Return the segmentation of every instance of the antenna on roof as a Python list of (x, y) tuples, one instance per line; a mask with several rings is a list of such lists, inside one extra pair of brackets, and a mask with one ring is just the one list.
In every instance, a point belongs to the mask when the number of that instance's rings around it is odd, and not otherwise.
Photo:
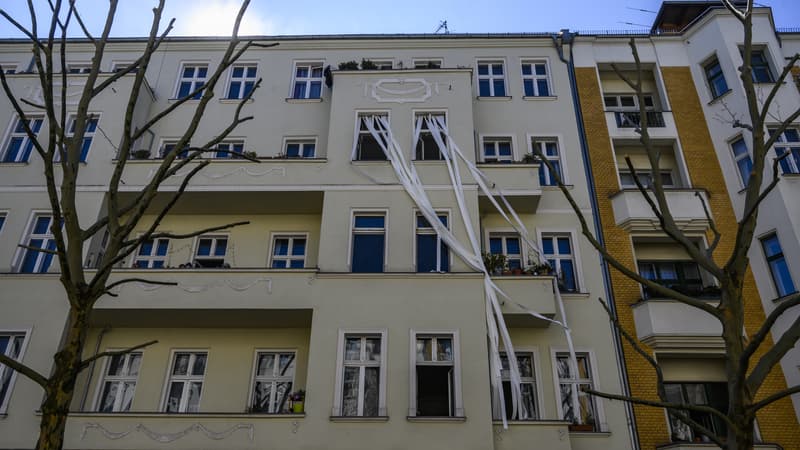
[(444, 34), (448, 34), (450, 33), (448, 28), (447, 21), (443, 20), (444, 21), (440, 21), (440, 22), (434, 33), (435, 34), (439, 33), (442, 30), (444, 30)]
[(634, 23), (630, 22), (618, 21), (618, 23), (626, 25), (644, 27), (644, 28), (648, 28), (651, 26), (642, 24)]
[(643, 12), (651, 13), (653, 14), (657, 14), (657, 12), (655, 11), (638, 8), (627, 6), (625, 7), (628, 9)]

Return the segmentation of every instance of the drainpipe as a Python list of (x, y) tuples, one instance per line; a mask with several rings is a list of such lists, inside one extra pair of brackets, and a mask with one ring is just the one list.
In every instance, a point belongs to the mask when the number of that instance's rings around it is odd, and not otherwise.
[[(79, 411), (84, 412), (87, 399), (94, 372), (95, 366), (97, 360), (93, 360), (88, 368), (88, 375), (85, 387), (81, 398), (80, 407)], [(109, 331), (110, 331), (110, 327), (104, 327), (99, 333), (97, 339), (94, 354), (98, 354), (101, 346), (104, 335)]]
[[(578, 134), (591, 207), (595, 234), (596, 238), (601, 245), (605, 246), (601, 220), (596, 195), (596, 191), (582, 114), (576, 80), (573, 51), (573, 44), (576, 33), (571, 32), (567, 29), (562, 29), (557, 36), (551, 36), (559, 58), (568, 68), (569, 81), (578, 130)], [(623, 356), (622, 340), (619, 331), (610, 323), (613, 338), (618, 369), (621, 379), (621, 387), (623, 395), (630, 396), (627, 368)], [(604, 289), (608, 306), (612, 314), (616, 316), (615, 302), (610, 300), (614, 298), (609, 268), (605, 260), (600, 255), (599, 259), (604, 283)], [(624, 402), (632, 448), (634, 450), (640, 450), (633, 406), (630, 402)], [(563, 44), (569, 45), (569, 60), (564, 58)]]

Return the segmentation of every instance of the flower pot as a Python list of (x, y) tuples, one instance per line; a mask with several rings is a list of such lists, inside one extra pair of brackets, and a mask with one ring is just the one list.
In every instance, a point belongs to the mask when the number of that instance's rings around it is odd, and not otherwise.
[(304, 411), (304, 401), (295, 401), (293, 402), (292, 403), (292, 412), (295, 413), (303, 413)]

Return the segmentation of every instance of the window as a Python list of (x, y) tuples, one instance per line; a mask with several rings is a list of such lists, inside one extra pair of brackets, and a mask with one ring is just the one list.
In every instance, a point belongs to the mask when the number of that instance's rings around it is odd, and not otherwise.
[[(2, 162), (27, 162), (33, 149), (34, 143), (26, 132), (25, 123), (22, 118), (16, 118), (3, 149)], [(27, 123), (34, 135), (37, 135), (41, 129), (43, 121), (43, 117), (28, 117)]]
[(3, 212), (0, 212), (0, 232), (2, 232), (4, 226), (5, 220), (6, 222), (7, 213)]
[(485, 137), (483, 140), (483, 161), (488, 163), (495, 162), (500, 162), (509, 163), (513, 161), (513, 154), (512, 139), (509, 137)]
[(101, 384), (102, 390), (98, 399), (97, 408), (97, 412), (125, 412), (130, 410), (135, 391), (137, 379), (142, 359), (142, 352), (134, 352), (124, 355), (117, 355), (108, 357), (104, 373), (104, 378)]
[(87, 74), (91, 72), (91, 64), (67, 64), (67, 72), (70, 74)]
[[(98, 116), (92, 116), (87, 118), (85, 125), (85, 130), (83, 140), (81, 147), (79, 161), (82, 162), (87, 162), (88, 153), (92, 143), (94, 135), (97, 129), (99, 120)], [(70, 120), (70, 124), (67, 133), (67, 137), (73, 137), (75, 133), (76, 122), (76, 118), (72, 117)], [(57, 160), (60, 160), (58, 153), (57, 155)]]
[(168, 382), (164, 410), (169, 413), (198, 413), (207, 361), (207, 352), (196, 352), (180, 351), (174, 353), (172, 367)]
[[(703, 280), (699, 266), (695, 262), (689, 261), (638, 261), (638, 269), (641, 276), (647, 279), (686, 295), (695, 296), (700, 296), (703, 292)], [(646, 287), (643, 294), (645, 299), (657, 296), (658, 294), (650, 293)]]
[(384, 214), (364, 214), (358, 213), (353, 216), (352, 254), (351, 267), (351, 271), (355, 273), (379, 273), (384, 271), (385, 245), (385, 235), (386, 231)]
[[(783, 133), (778, 136), (774, 145), (777, 157), (780, 157), (789, 152), (789, 155), (783, 158), (780, 163), (783, 173), (800, 174), (800, 131), (796, 128), (786, 128)], [(778, 130), (774, 128), (768, 128), (770, 135), (774, 135)]]
[(543, 61), (535, 61), (531, 62), (527, 61), (522, 63), (522, 75), (524, 91), (524, 95), (528, 97), (551, 96), (551, 91), (549, 85), (548, 73), (547, 68), (547, 63)]
[(244, 64), (242, 65), (234, 65), (231, 70), (227, 98), (230, 99), (242, 99), (246, 97), (253, 88), (256, 82), (257, 66), (253, 64)]
[(285, 154), (287, 158), (313, 158), (317, 155), (315, 153), (316, 141), (313, 139), (288, 139), (285, 143)]
[(273, 244), (271, 268), (297, 268), (301, 269), (305, 267), (305, 262), (307, 238), (305, 235), (294, 235), (282, 236), (275, 236)]
[[(537, 383), (534, 368), (534, 362), (533, 353), (527, 352), (515, 352), (520, 376), (520, 390), (522, 395), (519, 402), (521, 408), (520, 413), (517, 417), (518, 420), (529, 420), (538, 419)], [(505, 408), (506, 412), (506, 418), (511, 421), (514, 417), (514, 412), (512, 406), (511, 382), (508, 356), (504, 353), (500, 354), (502, 367), (501, 374)], [(499, 411), (495, 411), (495, 417), (499, 420)]]
[(382, 379), (385, 375), (383, 367), (383, 340), (381, 334), (345, 334), (344, 339), (341, 382), (341, 410), (338, 414), (342, 416), (380, 416), (385, 414), (381, 399), (383, 387), (386, 383)]
[(743, 138), (739, 137), (730, 144), (733, 152), (734, 159), (744, 186), (747, 186), (749, 182), (749, 178), (752, 171), (753, 164), (746, 144)]
[(375, 70), (392, 70), (393, 68), (393, 62), (390, 60), (375, 60), (371, 62), (375, 65)]
[(578, 423), (592, 427), (591, 431), (598, 431), (599, 422), (594, 399), (587, 393), (581, 390), (593, 388), (592, 374), (589, 355), (585, 353), (576, 353), (576, 359), (577, 367), (573, 368), (569, 353), (559, 351), (556, 355), (556, 367), (560, 399), (558, 405), (562, 419), (577, 424)]
[[(205, 64), (183, 64), (181, 74), (178, 85), (177, 98), (183, 98), (188, 96), (204, 86), (208, 75), (208, 66)], [(201, 98), (203, 94), (202, 90), (193, 95), (192, 98), (196, 100)]]
[(242, 141), (223, 141), (217, 145), (217, 151), (211, 154), (216, 158), (227, 159), (239, 158), (243, 152), (244, 142)]
[[(540, 151), (553, 166), (556, 173), (562, 181), (566, 182), (563, 175), (560, 158), (560, 154), (557, 140), (545, 138), (532, 138), (532, 146)], [(550, 171), (545, 163), (541, 163), (539, 169), (539, 177), (540, 185), (545, 186), (556, 186), (557, 182), (556, 178)]]
[[(121, 72), (127, 69), (130, 65), (134, 63), (134, 61), (127, 61), (125, 62), (114, 62), (113, 66), (112, 67), (112, 72), (115, 73)], [(140, 67), (136, 67), (129, 73), (133, 74), (138, 72), (139, 68)]]
[(510, 270), (523, 268), (522, 250), (521, 241), (518, 234), (514, 233), (490, 233), (489, 238), (489, 252), (492, 254), (501, 254), (506, 256), (506, 267)]
[(290, 409), (288, 400), (294, 385), (295, 364), (296, 356), (295, 352), (257, 352), (252, 401), (250, 411), (256, 413), (289, 413)]
[(773, 83), (774, 81), (773, 75), (768, 62), (764, 49), (751, 51), (751, 71), (753, 82), (758, 83)]
[(778, 296), (781, 297), (797, 292), (795, 286), (792, 280), (790, 271), (784, 256), (777, 234), (773, 233), (761, 239), (761, 243), (764, 251), (772, 278), (775, 284)]
[(323, 65), (320, 61), (315, 63), (296, 63), (294, 77), (292, 98), (297, 99), (317, 99), (321, 98), (323, 79)]
[(133, 264), (133, 268), (163, 268), (166, 266), (167, 256), (169, 245), (169, 240), (165, 238), (154, 239), (150, 239), (143, 241), (140, 245)]
[[(170, 152), (174, 150), (177, 144), (177, 141), (164, 141), (161, 146), (160, 153), (160, 158), (166, 158)], [(180, 152), (176, 155), (176, 158), (179, 159), (187, 158), (189, 155), (189, 145), (187, 144), (184, 150)]]
[(357, 161), (384, 161), (387, 159), (385, 154), (379, 143), (369, 130), (368, 123), (371, 123), (374, 129), (378, 129), (377, 120), (379, 116), (388, 122), (388, 115), (385, 113), (374, 114), (376, 113), (370, 113), (366, 114), (359, 114), (358, 119), (358, 126), (356, 138), (356, 147), (355, 156)]
[[(56, 243), (53, 235), (50, 230), (53, 225), (53, 216), (36, 214), (34, 217), (29, 229), (28, 234), (23, 243), (31, 248), (39, 248), (54, 251), (56, 250)], [(22, 249), (21, 262), (19, 266), (19, 272), (24, 273), (43, 273), (47, 272), (54, 256), (53, 254), (35, 250), (28, 248)]]
[[(670, 383), (666, 382), (664, 385), (667, 401), (692, 405), (708, 406), (724, 413), (728, 411), (728, 396), (726, 383)], [(675, 415), (668, 413), (672, 441), (699, 442), (711, 442), (706, 436), (696, 435), (689, 425), (683, 422)], [(686, 411), (689, 418), (702, 425), (717, 436), (724, 436), (726, 432), (726, 425), (720, 418), (707, 412)]]
[(478, 61), (478, 79), (479, 97), (499, 97), (506, 96), (504, 68), (504, 63), (500, 61)]
[[(442, 241), (433, 228), (423, 215), (417, 213), (416, 218), (416, 266), (417, 272), (449, 272), (449, 253), (447, 245)], [(448, 219), (447, 215), (442, 214), (437, 216), (441, 223), (448, 228)]]
[[(639, 106), (638, 97), (633, 94), (604, 94), (604, 106), (610, 110), (618, 110), (639, 111)], [(650, 110), (654, 109), (654, 100), (653, 96), (649, 94), (643, 95), (646, 110)]]
[[(415, 136), (416, 140), (415, 155), (415, 160), (444, 160), (443, 156), (431, 130), (431, 122), (433, 121), (435, 125), (442, 129), (446, 129), (446, 117), (444, 113), (419, 113), (415, 115)], [(447, 146), (446, 134), (440, 131), (439, 136), (442, 143)]]
[[(15, 360), (20, 361), (22, 356), (23, 346), (26, 337), (25, 333), (21, 333), (0, 331), (0, 353)], [(0, 413), (4, 413), (7, 408), (15, 376), (15, 371), (0, 363)]]
[(541, 238), (542, 240), (542, 251), (545, 259), (558, 276), (558, 281), (559, 287), (562, 291), (571, 292), (578, 292), (578, 286), (575, 255), (572, 248), (571, 237), (569, 234), (543, 234)]
[(228, 242), (228, 238), (223, 236), (201, 236), (198, 240), (194, 261), (194, 266), (202, 268), (220, 268), (225, 267), (225, 258)]
[(720, 65), (718, 59), (714, 58), (704, 66), (705, 75), (711, 92), (712, 98), (717, 98), (729, 91), (729, 89)]
[[(619, 173), (622, 189), (637, 188), (634, 178), (633, 173), (627, 170), (621, 170)], [(653, 184), (652, 171), (641, 171), (637, 170), (636, 174), (641, 184), (645, 187), (652, 187)], [(662, 171), (660, 173), (662, 186), (665, 188), (670, 188), (675, 186), (671, 171)]]
[(418, 59), (420, 60), (415, 59), (413, 62), (414, 69), (441, 69), (442, 65), (442, 59)]
[(416, 360), (413, 378), (415, 392), (413, 408), (414, 416), (437, 416), (446, 417), (463, 416), (463, 411), (460, 404), (460, 383), (457, 372), (457, 345), (452, 334), (415, 334), (415, 348)]

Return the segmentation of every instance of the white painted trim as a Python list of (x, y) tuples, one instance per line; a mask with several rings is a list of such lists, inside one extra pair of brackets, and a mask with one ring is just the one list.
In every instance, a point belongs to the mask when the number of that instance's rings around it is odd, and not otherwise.
[[(323, 72), (321, 79), (320, 95), (319, 99), (323, 99), (326, 88), (324, 71), (326, 64), (326, 58), (304, 58), (302, 59), (293, 59), (291, 65), (291, 73), (289, 91), (287, 98), (290, 99), (294, 99), (294, 88), (296, 79), (297, 67), (299, 65), (305, 65), (320, 64)], [(301, 99), (309, 99), (310, 97), (306, 96)], [(309, 78), (311, 78), (311, 71), (309, 71)]]
[[(496, 140), (509, 139), (511, 142), (511, 162), (520, 161), (522, 156), (519, 153), (517, 149), (517, 137), (515, 133), (501, 133), (487, 132), (478, 134), (478, 160), (481, 162), (485, 162), (484, 147), (483, 147), (485, 139), (498, 139)], [(503, 163), (499, 159), (497, 163)]]
[[(553, 97), (557, 96), (554, 88), (550, 58), (547, 56), (524, 56), (519, 58), (519, 72), (521, 84), (520, 87), (521, 88), (522, 96), (526, 96), (524, 89), (524, 83), (525, 77), (522, 73), (522, 65), (525, 64), (545, 63), (546, 69), (546, 76), (549, 92), (547, 96), (534, 96), (537, 97)], [(536, 79), (535, 72), (533, 78)]]
[[(298, 362), (298, 350), (296, 347), (282, 348), (284, 349), (271, 347), (269, 348), (255, 348), (253, 354), (253, 361), (251, 369), (250, 382), (248, 387), (247, 396), (245, 400), (245, 407), (249, 411), (252, 407), (258, 362), (259, 353), (294, 353), (295, 369), (292, 376), (292, 392), (297, 391), (296, 381)], [(278, 359), (275, 364), (279, 364)], [(275, 414), (279, 412), (275, 412), (270, 414)]]
[[(510, 97), (508, 74), (508, 62), (506, 56), (486, 56), (488, 57), (478, 56), (480, 57), (475, 57), (474, 62), (473, 82), (476, 89), (476, 98), (480, 98), (479, 71), (478, 64), (484, 64), (503, 63), (503, 75), (505, 95), (501, 96), (495, 95), (488, 96), (489, 98), (494, 97)], [(490, 89), (494, 95), (494, 87), (490, 82)], [(490, 80), (494, 79), (494, 76), (490, 74)]]
[[(12, 334), (23, 334), (23, 340), (17, 361), (24, 363), (23, 359), (32, 334), (32, 328), (13, 329), (9, 328), (1, 328), (0, 332)], [(13, 390), (17, 375), (17, 371), (12, 371), (11, 375), (8, 382), (8, 387), (6, 390), (6, 395), (4, 399), (0, 399), (0, 415), (7, 414), (11, 396), (13, 395)]]
[(454, 405), (453, 417), (465, 417), (462, 394), (461, 365), (459, 329), (441, 330), (426, 330), (410, 329), (409, 374), (409, 404), (408, 417), (417, 417), (417, 402), (416, 397), (417, 393), (416, 378), (416, 340), (418, 335), (427, 336), (452, 336), (453, 352), (453, 391), (454, 397), (453, 401)]
[[(304, 270), (307, 266), (309, 249), (309, 231), (271, 231), (269, 235), (267, 262), (267, 268), (271, 269), (272, 267), (274, 252), (274, 244), (277, 237), (304, 237), (306, 241), (306, 245), (304, 257)], [(288, 266), (286, 269), (290, 269)]]
[[(206, 383), (205, 378), (207, 374), (210, 360), (210, 350), (207, 346), (206, 348), (174, 348), (170, 350), (170, 355), (166, 369), (166, 370), (161, 397), (159, 404), (159, 411), (166, 414), (166, 404), (168, 400), (168, 395), (172, 371), (174, 366), (176, 353), (206, 353), (206, 364), (202, 380), (203, 385), (198, 403), (198, 409), (201, 409), (202, 399), (202, 394), (206, 388)], [(190, 367), (187, 372), (192, 369)]]
[[(556, 140), (558, 146), (559, 158), (561, 165), (561, 174), (562, 182), (566, 185), (570, 185), (569, 165), (566, 159), (566, 150), (564, 144), (564, 138), (562, 133), (527, 133), (526, 136), (528, 153), (533, 153), (533, 141), (535, 138)], [(540, 163), (542, 167), (547, 167), (542, 163)]]
[[(91, 411), (99, 412), (102, 393), (102, 388), (106, 381), (105, 379), (110, 357), (104, 357), (100, 368), (100, 372), (97, 376), (97, 382), (94, 391), (94, 397), (91, 406)], [(144, 349), (142, 349), (126, 354), (125, 356), (135, 353), (142, 353), (139, 372), (141, 373), (141, 368), (144, 361)], [(104, 351), (115, 351), (124, 350), (124, 348), (110, 347)], [(131, 401), (131, 407), (133, 410), (133, 402), (135, 398), (135, 390), (134, 392), (134, 397)], [(139, 383), (138, 379), (139, 375), (137, 372), (136, 379), (137, 388)]]
[[(558, 374), (556, 355), (560, 353), (564, 354), (569, 353), (568, 349), (557, 347), (550, 347), (551, 359), (555, 397), (557, 409), (557, 418), (561, 419), (563, 415), (560, 398), (560, 380)], [(594, 351), (590, 349), (582, 347), (575, 347), (575, 354), (586, 354), (589, 358), (590, 367), (592, 379), (591, 379), (593, 388), (602, 392), (607, 392), (601, 387), (598, 372), (597, 360)], [(602, 432), (607, 432), (607, 424), (605, 418), (604, 405), (604, 399), (595, 397), (594, 396), (593, 401), (596, 407), (596, 421), (597, 431)]]
[[(181, 81), (183, 78), (183, 74), (185, 66), (189, 65), (198, 66), (205, 65), (206, 69), (207, 69), (206, 76), (204, 83), (208, 81), (209, 75), (211, 71), (211, 60), (180, 60), (178, 66), (178, 71), (172, 92), (172, 96), (168, 100), (177, 100), (181, 98), (178, 95)], [(187, 101), (191, 101), (194, 99), (190, 99)]]
[(388, 245), (389, 237), (389, 208), (360, 208), (350, 207), (350, 214), (349, 235), (346, 265), (349, 272), (352, 272), (352, 254), (353, 240), (355, 225), (355, 217), (359, 214), (377, 216), (382, 214), (384, 218), (384, 253), (383, 272), (388, 272), (388, 255), (389, 249)]
[(387, 369), (388, 329), (384, 328), (374, 329), (346, 328), (340, 328), (338, 331), (336, 357), (336, 368), (333, 405), (332, 406), (331, 416), (342, 416), (342, 402), (344, 370), (344, 347), (346, 335), (356, 335), (360, 336), (371, 335), (379, 335), (381, 339), (381, 352), (379, 390), (379, 405), (378, 416), (384, 416), (388, 415), (386, 404), (387, 378)]
[[(540, 249), (543, 248), (542, 243), (542, 234), (555, 235), (569, 235), (573, 253), (573, 257), (575, 265), (575, 273), (577, 289), (575, 293), (588, 292), (588, 288), (585, 284), (584, 279), (582, 261), (579, 245), (580, 241), (576, 238), (579, 236), (577, 229), (573, 228), (541, 228), (537, 227), (536, 231), (537, 241)], [(542, 258), (546, 259), (546, 254), (545, 256), (542, 250)], [(553, 268), (553, 270), (557, 270), (557, 268)]]

